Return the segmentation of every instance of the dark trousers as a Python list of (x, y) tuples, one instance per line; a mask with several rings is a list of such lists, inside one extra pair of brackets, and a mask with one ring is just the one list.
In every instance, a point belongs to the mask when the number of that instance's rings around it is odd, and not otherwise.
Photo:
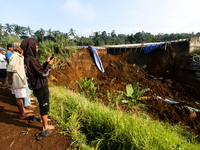
[(39, 103), (40, 112), (41, 116), (48, 115), (49, 109), (49, 92), (48, 88), (44, 88), (46, 89), (37, 90), (33, 90), (33, 93), (36, 98), (37, 96), (37, 99)]

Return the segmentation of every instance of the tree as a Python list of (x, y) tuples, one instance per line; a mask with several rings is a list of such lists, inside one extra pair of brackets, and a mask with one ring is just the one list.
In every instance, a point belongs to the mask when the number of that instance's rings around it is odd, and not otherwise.
[(137, 32), (134, 37), (137, 44), (138, 43), (142, 43), (144, 39), (143, 40), (142, 33), (141, 32)]
[(176, 35), (172, 33), (172, 34), (169, 35), (169, 40), (171, 41), (172, 40), (176, 40)]
[(146, 42), (155, 42), (154, 34), (153, 36), (151, 33), (147, 33), (146, 38)]
[(82, 36), (80, 39), (80, 44), (79, 45), (83, 46), (86, 38)]
[(45, 30), (41, 28), (40, 30), (42, 38), (42, 42), (43, 42), (44, 36), (46, 32)]
[(84, 42), (85, 47), (86, 46), (90, 45), (94, 45), (93, 40), (90, 38), (86, 38)]
[(10, 36), (13, 30), (13, 26), (8, 24), (8, 23), (4, 25), (6, 25), (5, 29), (6, 27), (6, 32), (10, 34)]
[(30, 30), (32, 29), (28, 26), (26, 29), (26, 30), (28, 33), (30, 37), (32, 37), (33, 31), (34, 30)]
[(61, 32), (58, 30), (57, 31), (53, 31), (53, 37), (57, 40)]
[(22, 27), (14, 24), (14, 26), (13, 24), (15, 34), (19, 37), (19, 34), (20, 36), (23, 32), (23, 31)]
[(106, 39), (107, 35), (106, 31), (104, 31), (101, 33), (101, 37), (103, 40)]
[(111, 37), (114, 38), (118, 36), (116, 34), (115, 31), (114, 29), (111, 33)]
[(45, 33), (45, 30), (41, 28), (35, 32), (35, 36), (37, 37), (38, 42), (43, 42)]
[(53, 38), (53, 32), (51, 31), (51, 27), (47, 32), (48, 37), (49, 35), (50, 41), (52, 36)]
[(94, 41), (94, 46), (99, 46), (104, 45), (104, 43), (100, 36), (99, 32), (94, 32), (93, 43)]
[(128, 35), (125, 41), (126, 44), (133, 44), (135, 40), (134, 35), (132, 33), (130, 36)]
[(75, 34), (76, 30), (74, 30), (71, 28), (70, 27), (69, 36), (71, 36), (73, 39), (76, 35), (76, 32)]
[(127, 37), (127, 35), (123, 34), (118, 34), (118, 38), (125, 40)]

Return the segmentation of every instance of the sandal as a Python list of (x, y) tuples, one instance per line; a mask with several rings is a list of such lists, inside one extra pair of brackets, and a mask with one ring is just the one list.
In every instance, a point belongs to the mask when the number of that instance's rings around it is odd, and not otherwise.
[(37, 133), (36, 132), (36, 136), (35, 134), (37, 140), (39, 141), (51, 135), (54, 131), (55, 130), (46, 129), (48, 130), (40, 131)]
[(29, 123), (33, 123), (36, 119), (39, 123), (40, 117), (37, 115), (31, 115), (27, 118), (25, 119), (29, 120)]
[(43, 130), (38, 132), (34, 135), (37, 137), (41, 135), (40, 134), (44, 132)]

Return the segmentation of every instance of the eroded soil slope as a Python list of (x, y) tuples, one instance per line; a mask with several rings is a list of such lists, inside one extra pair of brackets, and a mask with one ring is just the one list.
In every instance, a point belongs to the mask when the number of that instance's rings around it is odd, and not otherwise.
[[(153, 118), (170, 122), (172, 124), (180, 122), (187, 126), (198, 135), (200, 132), (198, 125), (200, 124), (200, 117), (199, 113), (195, 113), (181, 107), (183, 106), (189, 106), (200, 109), (200, 105), (194, 102), (199, 102), (200, 92), (199, 93), (200, 86), (199, 81), (192, 78), (193, 72), (181, 69), (188, 65), (188, 63), (190, 56), (187, 51), (189, 43), (183, 42), (181, 43), (172, 43), (168, 45), (166, 50), (157, 49), (146, 55), (141, 51), (130, 50), (125, 52), (108, 52), (104, 50), (98, 50), (98, 52), (104, 67), (105, 73), (101, 73), (97, 68), (94, 62), (92, 53), (86, 49), (80, 49), (73, 58), (67, 62), (67, 65), (62, 70), (56, 69), (52, 70), (51, 75), (49, 79), (56, 85), (62, 86), (66, 86), (74, 90), (78, 91), (76, 81), (80, 81), (83, 78), (94, 78), (94, 82), (96, 82), (100, 93), (107, 95), (107, 90), (112, 93), (116, 90), (125, 91), (127, 83), (134, 85), (137, 81), (142, 85), (151, 89), (152, 91), (146, 93), (145, 95), (150, 96), (150, 100), (143, 100), (142, 102), (151, 106), (144, 109), (153, 117)], [(154, 94), (157, 94), (158, 96), (170, 98), (179, 101), (186, 101), (175, 105), (168, 104), (162, 101), (154, 99)], [(121, 109), (126, 109), (125, 105), (121, 104)], [(108, 100), (103, 99), (104, 103), (109, 104)]]

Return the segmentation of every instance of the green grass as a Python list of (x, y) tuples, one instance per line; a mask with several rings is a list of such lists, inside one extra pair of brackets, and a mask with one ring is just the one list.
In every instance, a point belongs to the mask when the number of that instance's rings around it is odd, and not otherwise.
[(191, 53), (195, 56), (200, 56), (200, 48), (198, 48), (196, 49)]
[(172, 126), (168, 123), (165, 123), (153, 120), (145, 114), (141, 114), (129, 113), (119, 110), (115, 110), (109, 107), (97, 102), (91, 102), (78, 93), (74, 93), (67, 89), (63, 87), (51, 87), (50, 90), (51, 95), (50, 102), (51, 102), (50, 107), (50, 114), (53, 118), (59, 122), (61, 127), (70, 133), (70, 134), (79, 148), (84, 149), (111, 149), (115, 150), (119, 149), (122, 150), (141, 149), (148, 150), (152, 149), (157, 150), (167, 150), (171, 149), (190, 150), (195, 150), (199, 149), (200, 144), (199, 144), (196, 136), (192, 134), (187, 132), (183, 127), (178, 126)]

